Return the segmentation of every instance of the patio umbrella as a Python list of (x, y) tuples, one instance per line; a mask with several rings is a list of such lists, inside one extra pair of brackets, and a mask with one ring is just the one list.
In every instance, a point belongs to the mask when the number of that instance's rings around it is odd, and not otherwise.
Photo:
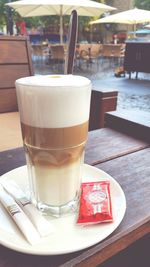
[(143, 27), (146, 28), (150, 29), (150, 24), (148, 24)]
[(136, 29), (136, 25), (139, 24), (147, 22), (150, 22), (150, 11), (146, 10), (138, 9), (139, 8), (135, 8), (133, 9), (121, 12), (102, 18), (98, 20), (93, 21), (89, 24), (106, 23), (116, 23), (129, 24), (134, 25), (134, 32)]
[(78, 16), (98, 16), (105, 12), (106, 11), (111, 11), (116, 9), (114, 8), (104, 4), (98, 3), (94, 1), (88, 0), (20, 0), (22, 1), (17, 1), (6, 4), (13, 8), (23, 17), (32, 17), (36, 16), (53, 15), (59, 15), (60, 17), (60, 38), (61, 44), (63, 41), (63, 16), (66, 15), (70, 15), (72, 10), (76, 10), (78, 14)]
[[(140, 35), (145, 34), (150, 34), (150, 29), (143, 28), (141, 29), (135, 30), (137, 31), (134, 33), (138, 34), (142, 34)], [(132, 31), (131, 33), (133, 33)]]

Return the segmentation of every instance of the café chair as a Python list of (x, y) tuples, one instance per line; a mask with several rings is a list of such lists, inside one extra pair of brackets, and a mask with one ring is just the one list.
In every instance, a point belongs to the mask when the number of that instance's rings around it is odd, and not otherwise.
[(98, 68), (102, 54), (102, 46), (104, 45), (100, 44), (96, 43), (97, 44), (92, 44), (89, 51), (90, 61), (90, 63), (93, 63), (97, 65)]
[(82, 68), (85, 63), (86, 67), (89, 67), (90, 59), (90, 50), (91, 44), (84, 44), (80, 43), (82, 44), (77, 44), (76, 47), (75, 65), (76, 66), (80, 69)]
[(44, 61), (46, 61), (49, 55), (49, 48), (47, 43), (45, 44), (33, 44), (32, 47), (32, 58), (33, 62)]
[(50, 51), (49, 64), (51, 64), (53, 68), (56, 68), (58, 72), (61, 69), (59, 68), (63, 69), (64, 68), (65, 56), (65, 46), (63, 45), (51, 45), (50, 47)]
[(121, 63), (124, 57), (124, 50), (122, 44), (103, 44), (102, 55), (103, 62), (104, 61), (108, 61), (109, 63), (109, 65), (113, 65), (114, 66), (115, 64), (119, 65), (117, 64), (121, 65)]

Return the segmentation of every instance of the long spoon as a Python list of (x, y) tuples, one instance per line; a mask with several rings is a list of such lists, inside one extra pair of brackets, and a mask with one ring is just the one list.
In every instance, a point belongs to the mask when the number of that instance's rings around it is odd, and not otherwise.
[(76, 45), (77, 38), (78, 24), (78, 18), (77, 11), (75, 10), (73, 10), (71, 14), (69, 26), (68, 40), (68, 44), (66, 56), (65, 65), (65, 74), (72, 74), (73, 72), (74, 61)]

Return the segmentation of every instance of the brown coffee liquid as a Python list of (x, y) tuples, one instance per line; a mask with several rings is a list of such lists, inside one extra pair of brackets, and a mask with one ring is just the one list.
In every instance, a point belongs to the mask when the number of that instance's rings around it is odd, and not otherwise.
[(87, 140), (88, 126), (88, 122), (85, 122), (85, 123), (78, 125), (70, 127), (58, 128), (42, 128), (30, 126), (23, 123), (21, 123), (23, 139), (24, 143), (28, 144), (34, 147), (43, 148), (50, 149), (48, 148), (54, 149), (52, 148), (57, 149), (72, 147), (76, 146), (86, 141)]
[(28, 159), (31, 165), (38, 166), (48, 167), (52, 168), (65, 166), (69, 164), (69, 165), (78, 161), (82, 158), (88, 131), (88, 121), (86, 123), (79, 125), (71, 127), (61, 128), (54, 128), (56, 129), (46, 128), (46, 129), (29, 126), (22, 123), (22, 129), (23, 139)]

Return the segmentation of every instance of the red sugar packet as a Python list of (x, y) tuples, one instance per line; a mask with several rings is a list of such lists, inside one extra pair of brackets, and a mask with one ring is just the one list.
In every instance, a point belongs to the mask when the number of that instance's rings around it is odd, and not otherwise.
[(77, 222), (77, 224), (92, 224), (104, 222), (111, 222), (113, 219), (112, 212), (112, 208), (110, 192), (110, 182), (108, 181), (101, 181), (97, 182), (92, 182), (82, 183), (81, 190), (81, 197), (80, 201), (79, 212)]

